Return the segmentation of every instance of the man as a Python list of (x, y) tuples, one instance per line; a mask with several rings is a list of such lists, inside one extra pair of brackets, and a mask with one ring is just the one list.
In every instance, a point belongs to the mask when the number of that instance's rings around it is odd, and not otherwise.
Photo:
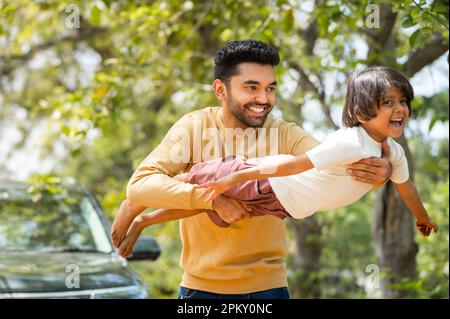
[[(317, 145), (317, 141), (294, 124), (274, 119), (270, 113), (276, 101), (275, 93), (277, 85), (273, 69), (279, 62), (278, 52), (264, 43), (252, 40), (229, 42), (218, 51), (215, 60), (215, 79), (213, 86), (214, 93), (221, 103), (222, 107), (209, 107), (187, 114), (174, 124), (163, 140), (138, 167), (129, 182), (127, 189), (128, 205), (133, 204), (156, 208), (215, 210), (222, 220), (233, 225), (227, 228), (218, 227), (211, 220), (209, 214), (200, 214), (180, 220), (180, 231), (183, 247), (180, 263), (184, 271), (180, 287), (180, 298), (289, 298), (284, 259), (286, 255), (285, 225), (281, 219), (269, 215), (249, 218), (246, 210), (236, 202), (222, 196), (211, 202), (206, 202), (199, 198), (204, 190), (194, 189), (192, 185), (181, 182), (171, 177), (181, 172), (186, 172), (197, 161), (203, 161), (216, 157), (222, 157), (231, 149), (233, 154), (247, 157), (264, 156), (271, 152), (298, 155), (302, 154)], [(354, 165), (353, 175), (356, 179), (377, 185), (383, 182), (390, 176), (390, 164), (386, 158), (376, 159), (372, 157)], [(238, 138), (250, 129), (254, 131), (256, 138), (265, 137), (266, 144), (245, 142)], [(204, 132), (212, 129), (218, 133), (214, 138)], [(114, 238), (116, 247), (122, 238)], [(275, 139), (269, 138), (275, 129)]]

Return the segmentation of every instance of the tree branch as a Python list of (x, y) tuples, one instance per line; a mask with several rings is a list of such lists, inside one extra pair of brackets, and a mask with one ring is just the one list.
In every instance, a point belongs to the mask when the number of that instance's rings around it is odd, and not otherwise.
[(389, 38), (394, 28), (394, 25), (396, 21), (397, 15), (398, 14), (392, 11), (392, 6), (388, 4), (389, 5), (385, 5), (380, 9), (382, 13), (381, 19), (382, 27), (379, 32), (375, 37), (376, 42), (381, 46), (385, 45)]
[(309, 56), (313, 55), (313, 51), (315, 44), (316, 41), (318, 37), (318, 25), (317, 20), (314, 20), (305, 30), (301, 30), (299, 34), (300, 34), (301, 38), (306, 41), (305, 51), (306, 55), (310, 55)]
[[(325, 94), (324, 90), (319, 89), (312, 81), (301, 65), (297, 62), (291, 62), (288, 58), (288, 63), (290, 67), (297, 71), (300, 75), (300, 79), (298, 81), (297, 86), (294, 92), (294, 97), (296, 93), (300, 88), (311, 91), (316, 94), (317, 97), (321, 106), (321, 109), (326, 119), (328, 126), (334, 129), (338, 129), (338, 127), (331, 117), (330, 108), (325, 99)], [(301, 38), (305, 41), (305, 46), (304, 51), (306, 56), (313, 56), (315, 44), (319, 36), (318, 31), (318, 25), (317, 20), (313, 20), (308, 26), (305, 30), (300, 30), (298, 33)], [(288, 52), (289, 56), (293, 58), (293, 55), (289, 49), (290, 48), (286, 48), (287, 53)], [(324, 0), (317, 0), (314, 4), (322, 4)], [(320, 82), (320, 76), (318, 76), (319, 80)]]
[[(393, 44), (388, 42), (391, 37), (397, 17), (397, 13), (393, 12), (391, 5), (387, 4), (382, 6), (380, 10), (381, 14), (380, 20), (380, 26), (382, 26), (379, 30), (379, 32), (371, 31), (369, 32), (366, 28), (364, 32), (368, 37), (369, 50), (368, 55), (368, 64), (371, 65), (377, 62), (372, 59), (378, 53), (386, 49), (387, 46), (391, 46)], [(395, 56), (391, 56), (389, 60), (395, 60)]]
[(304, 85), (305, 89), (312, 91), (316, 94), (321, 106), (322, 112), (324, 113), (327, 124), (332, 128), (336, 130), (339, 128), (334, 121), (331, 116), (330, 108), (328, 104), (326, 103), (325, 98), (325, 94), (318, 89), (311, 80), (299, 63), (295, 62), (288, 61), (289, 65), (298, 72), (303, 80)]
[(0, 57), (1, 66), (0, 69), (0, 74), (3, 76), (7, 76), (14, 68), (16, 63), (22, 63), (29, 60), (33, 58), (36, 53), (46, 50), (61, 43), (66, 42), (78, 42), (97, 35), (106, 31), (107, 29), (103, 28), (99, 28), (85, 28), (77, 29), (77, 32), (63, 37), (58, 39), (52, 39), (46, 42), (33, 46), (27, 53), (20, 55), (16, 55), (4, 56)]
[(430, 41), (426, 45), (412, 53), (407, 62), (403, 65), (402, 69), (407, 77), (411, 77), (418, 72), (423, 68), (428, 65), (429, 65), (444, 54), (449, 48), (445, 41), (444, 37), (440, 34), (438, 37)]

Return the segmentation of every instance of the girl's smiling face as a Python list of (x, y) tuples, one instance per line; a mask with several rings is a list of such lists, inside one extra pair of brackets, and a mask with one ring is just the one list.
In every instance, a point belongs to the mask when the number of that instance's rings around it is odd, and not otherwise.
[(359, 120), (362, 126), (374, 140), (381, 142), (388, 137), (397, 138), (402, 135), (406, 122), (409, 117), (409, 110), (406, 98), (401, 90), (395, 87), (391, 87), (387, 91), (385, 96), (380, 101), (380, 105), (376, 117), (369, 120)]

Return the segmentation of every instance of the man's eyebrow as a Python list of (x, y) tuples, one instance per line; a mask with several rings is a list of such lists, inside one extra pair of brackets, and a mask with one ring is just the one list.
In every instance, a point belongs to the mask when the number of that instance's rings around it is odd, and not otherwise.
[[(260, 85), (261, 83), (257, 81), (251, 80), (246, 80), (248, 81), (244, 81), (243, 84), (245, 85), (249, 84), (256, 85)], [(275, 81), (271, 83), (270, 82), (269, 86), (276, 86), (277, 84), (277, 82)]]
[(251, 80), (246, 80), (248, 81), (244, 81), (243, 84), (254, 84), (258, 85), (261, 84), (257, 81)]

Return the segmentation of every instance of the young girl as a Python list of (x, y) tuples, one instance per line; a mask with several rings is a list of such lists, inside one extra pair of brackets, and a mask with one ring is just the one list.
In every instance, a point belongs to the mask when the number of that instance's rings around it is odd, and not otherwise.
[[(416, 218), (416, 226), (423, 236), (429, 236), (432, 230), (438, 232), (438, 227), (429, 217), (422, 203), (415, 187), (409, 178), (408, 164), (402, 147), (391, 138), (400, 138), (410, 113), (413, 90), (408, 80), (395, 70), (385, 67), (373, 67), (353, 73), (348, 82), (347, 94), (343, 115), (343, 123), (345, 127), (329, 135), (323, 143), (300, 156), (278, 155), (251, 159), (235, 156), (195, 164), (189, 172), (175, 177), (180, 180), (194, 184), (196, 188), (207, 188), (203, 195), (206, 200), (214, 199), (221, 194), (241, 201), (252, 215), (270, 214), (282, 218), (289, 216), (299, 219), (307, 217), (318, 211), (334, 209), (352, 204), (372, 189), (372, 185), (353, 180), (346, 172), (347, 165), (364, 158), (381, 156), (382, 142), (386, 140), (390, 148), (390, 161), (393, 169), (391, 179), (403, 199)], [(145, 207), (134, 206), (130, 208), (122, 207), (116, 219), (127, 219), (126, 227), (130, 226), (123, 241), (121, 239), (125, 234), (113, 233), (113, 242), (120, 243), (119, 252), (124, 258), (130, 254), (134, 245), (143, 228), (156, 223), (188, 217), (205, 211), (159, 209), (153, 213), (137, 216)], [(216, 225), (224, 227), (229, 226), (212, 210), (207, 214)]]

